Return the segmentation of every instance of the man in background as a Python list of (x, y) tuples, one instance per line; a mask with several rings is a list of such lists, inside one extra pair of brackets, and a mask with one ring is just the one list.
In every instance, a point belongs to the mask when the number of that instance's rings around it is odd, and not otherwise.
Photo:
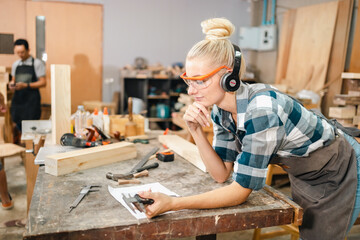
[(18, 55), (20, 59), (15, 62), (12, 66), (12, 74), (13, 78), (9, 84), (9, 89), (14, 92), (10, 111), (13, 121), (16, 125), (17, 130), (21, 131), (21, 120), (39, 120), (41, 115), (40, 96), (39, 88), (46, 86), (46, 80), (45, 78), (46, 70), (44, 62), (39, 59), (35, 59), (31, 56), (28, 42), (24, 39), (19, 39), (14, 42), (14, 51), (16, 55)]

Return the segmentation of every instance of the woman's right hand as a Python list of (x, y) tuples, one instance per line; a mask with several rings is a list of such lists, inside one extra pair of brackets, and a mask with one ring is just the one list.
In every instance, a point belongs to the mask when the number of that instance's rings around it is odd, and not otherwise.
[(195, 131), (200, 127), (210, 126), (210, 116), (209, 112), (206, 107), (196, 102), (192, 103), (194, 104), (189, 105), (183, 117), (190, 131), (191, 132)]

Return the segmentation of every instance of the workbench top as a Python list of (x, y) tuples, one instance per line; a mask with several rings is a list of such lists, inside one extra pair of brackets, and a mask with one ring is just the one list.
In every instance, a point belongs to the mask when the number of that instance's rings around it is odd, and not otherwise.
[[(245, 203), (238, 206), (226, 208), (203, 210), (184, 210), (162, 215), (150, 220), (145, 219), (137, 220), (118, 202), (108, 193), (108, 186), (119, 187), (116, 182), (106, 179), (106, 172), (123, 173), (130, 171), (143, 156), (155, 146), (161, 147), (157, 140), (151, 140), (149, 144), (137, 143), (138, 158), (124, 161), (57, 177), (44, 173), (44, 167), (40, 167), (38, 174), (29, 212), (24, 239), (58, 239), (62, 238), (71, 239), (155, 239), (165, 239), (204, 235), (250, 229), (260, 227), (266, 227), (290, 224), (294, 217), (294, 208), (284, 201), (272, 196), (269, 192), (270, 186), (267, 190), (254, 191)], [(143, 183), (159, 182), (164, 186), (182, 196), (194, 195), (224, 186), (232, 182), (231, 178), (224, 184), (217, 183), (207, 174), (198, 169), (178, 155), (175, 155), (175, 162), (161, 162), (155, 159), (149, 161), (148, 164), (156, 161), (160, 164), (158, 168), (149, 170), (149, 177), (138, 178)], [(69, 213), (70, 205), (78, 196), (82, 187), (89, 184), (101, 185), (100, 192), (91, 192), (82, 200), (78, 206)]]

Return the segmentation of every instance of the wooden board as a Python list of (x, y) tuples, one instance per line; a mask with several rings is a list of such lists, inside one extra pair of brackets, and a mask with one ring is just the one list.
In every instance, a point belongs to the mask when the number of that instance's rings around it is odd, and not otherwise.
[(71, 152), (66, 152), (48, 156), (45, 160), (45, 172), (55, 176), (58, 176), (87, 169), (101, 166), (117, 162), (134, 158), (137, 156), (136, 146), (132, 143), (124, 142), (120, 142), (107, 145), (84, 149)]
[(296, 90), (308, 89), (310, 90), (317, 91), (323, 88), (327, 71), (332, 42), (335, 26), (338, 6), (338, 2), (327, 2), (329, 3), (318, 4), (299, 8), (296, 10), (296, 14), (294, 27), (286, 76), (287, 84)]
[(70, 132), (71, 100), (71, 88), (70, 69), (70, 65), (51, 65), (51, 109), (52, 117), (51, 115), (52, 125), (52, 142), (55, 144), (60, 144), (60, 139), (63, 134)]
[[(43, 167), (39, 170), (23, 240), (36, 239), (134, 239), (138, 240), (159, 239), (176, 239), (194, 236), (237, 231), (249, 229), (289, 224), (293, 222), (298, 222), (295, 217), (296, 210), (286, 201), (286, 197), (282, 193), (274, 194), (270, 193), (267, 187), (258, 191), (253, 191), (244, 203), (233, 207), (201, 210), (196, 209), (171, 212), (152, 219), (137, 220), (109, 193), (108, 186), (119, 187), (116, 182), (105, 178), (106, 172), (123, 173), (131, 169), (139, 160), (133, 159), (80, 172), (60, 177), (54, 177), (45, 173)], [(159, 168), (149, 170), (149, 177), (138, 178), (144, 184), (158, 182), (181, 196), (189, 196), (213, 190), (231, 184), (231, 179), (225, 183), (216, 183), (209, 174), (203, 172), (181, 157), (177, 155), (174, 162), (159, 162)], [(90, 192), (72, 212), (68, 214), (70, 204), (75, 200), (83, 186), (88, 184), (94, 184), (101, 185), (98, 192)], [(148, 144), (137, 144), (139, 159), (146, 155), (152, 148), (162, 146), (155, 140)], [(271, 188), (271, 191), (277, 191)]]
[(339, 3), (338, 11), (333, 41), (330, 57), (328, 71), (327, 70), (326, 80), (327, 90), (325, 95), (322, 100), (322, 113), (326, 116), (328, 116), (329, 107), (334, 106), (332, 100), (335, 95), (341, 93), (342, 80), (341, 75), (345, 68), (346, 55), (347, 51), (349, 34), (351, 22), (354, 0), (340, 0)]
[(351, 52), (351, 56), (349, 68), (349, 72), (353, 72), (360, 73), (360, 60), (359, 62), (360, 56), (360, 14), (359, 7), (357, 11), (357, 16), (355, 26), (355, 31), (354, 35), (353, 44)]
[(206, 172), (206, 168), (202, 160), (198, 149), (196, 145), (191, 143), (180, 137), (176, 135), (159, 135), (158, 140), (159, 138), (159, 142), (165, 145), (179, 155), (188, 161), (201, 170), (205, 172)]
[(277, 61), (276, 72), (275, 83), (277, 84), (281, 84), (284, 82), (286, 75), (289, 57), (289, 53), (291, 46), (293, 32), (296, 14), (296, 10), (292, 9), (284, 13), (281, 30), (280, 34), (279, 45)]
[(337, 94), (339, 95), (335, 95), (334, 98), (333, 103), (337, 105), (345, 106), (346, 105), (360, 105), (360, 96), (354, 96), (342, 94)]
[(341, 76), (342, 79), (360, 79), (360, 73), (350, 72), (343, 72)]
[(344, 107), (330, 107), (329, 111), (329, 115), (331, 118), (344, 119), (351, 119), (351, 124), (353, 118), (356, 114), (356, 107), (354, 106), (348, 106)]

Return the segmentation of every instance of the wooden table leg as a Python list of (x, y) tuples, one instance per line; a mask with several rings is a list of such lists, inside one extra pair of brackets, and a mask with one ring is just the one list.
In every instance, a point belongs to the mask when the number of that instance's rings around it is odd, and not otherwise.
[[(34, 164), (35, 156), (32, 152), (27, 152), (25, 155), (24, 164), (26, 173), (27, 191), (27, 211), (28, 213), (29, 209), (33, 192), (33, 188), (34, 189), (39, 166)], [(34, 140), (25, 140), (25, 146), (26, 150), (31, 151), (29, 150), (34, 150), (33, 141)]]
[(196, 236), (196, 240), (216, 240), (216, 234), (212, 234), (208, 235)]

